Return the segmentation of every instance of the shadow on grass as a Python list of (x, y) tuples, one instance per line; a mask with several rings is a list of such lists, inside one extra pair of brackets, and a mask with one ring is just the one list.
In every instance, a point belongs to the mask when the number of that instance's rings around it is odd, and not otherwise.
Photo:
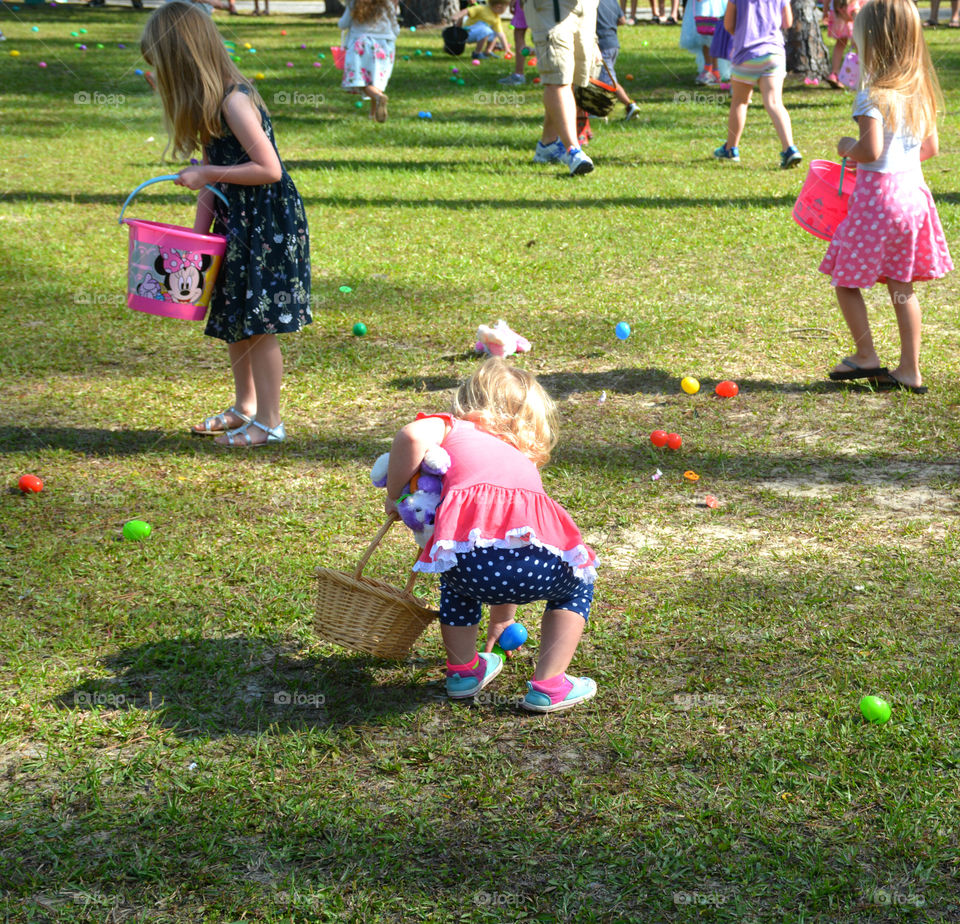
[(257, 733), (271, 726), (283, 730), (376, 723), (397, 715), (413, 713), (432, 703), (440, 688), (429, 686), (424, 678), (399, 683), (374, 678), (377, 668), (397, 667), (395, 663), (355, 654), (298, 657), (282, 652), (256, 638), (173, 638), (121, 650), (102, 661), (113, 676), (83, 682), (52, 700), (57, 707), (74, 710), (104, 709), (153, 711), (156, 724), (174, 731), (181, 739)]
[[(211, 437), (193, 436), (186, 432), (165, 432), (157, 430), (110, 430), (95, 428), (0, 426), (0, 455), (37, 451), (41, 449), (58, 449), (94, 456), (131, 456), (156, 452), (195, 455), (218, 455), (228, 460), (232, 451), (215, 445)], [(350, 458), (373, 460), (383, 452), (383, 438), (375, 435), (343, 437), (320, 435), (304, 435), (280, 445), (254, 449), (243, 458), (253, 458), (269, 464), (279, 458), (308, 456), (317, 460)]]
[[(613, 394), (658, 394), (665, 397), (676, 397), (680, 374), (657, 368), (619, 368), (604, 371), (543, 373), (538, 376), (539, 381), (554, 399), (562, 399), (577, 393), (606, 391)], [(748, 396), (750, 392), (764, 392), (829, 394), (853, 387), (865, 390), (865, 386), (839, 384), (828, 380), (811, 382), (781, 382), (765, 379), (742, 379), (738, 381), (742, 395)], [(405, 376), (389, 380), (387, 384), (395, 389), (434, 392), (456, 388), (460, 382), (453, 375)], [(712, 392), (719, 380), (701, 379), (701, 391)]]

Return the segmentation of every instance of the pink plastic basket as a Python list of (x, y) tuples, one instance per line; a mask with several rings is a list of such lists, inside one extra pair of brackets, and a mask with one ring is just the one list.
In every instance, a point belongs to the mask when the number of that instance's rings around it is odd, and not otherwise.
[(695, 16), (695, 22), (697, 34), (710, 36), (714, 35), (716, 28), (720, 21), (718, 17), (707, 17)]
[(849, 197), (855, 186), (856, 174), (845, 170), (845, 163), (839, 164), (824, 160), (813, 160), (792, 212), (792, 217), (799, 226), (811, 234), (824, 240), (831, 241), (838, 226), (847, 215)]
[[(127, 304), (132, 309), (160, 316), (189, 320), (204, 319), (228, 240), (222, 235), (200, 233), (175, 225), (137, 219), (124, 219), (123, 212), (135, 194), (144, 187), (156, 182), (175, 179), (177, 175), (168, 175), (147, 181), (136, 188), (124, 204), (119, 221), (130, 227), (128, 263)], [(207, 186), (225, 202), (226, 198), (217, 189)]]
[(338, 69), (342, 71), (344, 70), (345, 62), (345, 55), (346, 49), (339, 46), (333, 46), (330, 48), (333, 59), (334, 66)]

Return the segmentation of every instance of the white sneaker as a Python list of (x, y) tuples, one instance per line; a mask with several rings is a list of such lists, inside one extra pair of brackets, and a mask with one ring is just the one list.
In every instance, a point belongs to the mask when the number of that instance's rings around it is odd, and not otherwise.
[(708, 83), (712, 75), (709, 70), (703, 70), (695, 79), (695, 83), (699, 85), (703, 85)]
[(513, 73), (498, 80), (499, 84), (515, 86), (525, 84), (525, 77), (523, 74)]
[(535, 163), (559, 163), (565, 160), (566, 152), (562, 143), (559, 138), (552, 143), (545, 145), (538, 140), (533, 160)]
[(594, 164), (591, 158), (579, 148), (572, 148), (565, 154), (565, 161), (569, 167), (570, 175), (583, 175), (591, 172), (594, 168)]
[(720, 82), (716, 76), (710, 71), (706, 71), (704, 76), (703, 85), (714, 85)]
[(626, 110), (624, 118), (625, 121), (629, 121), (638, 115), (639, 111), (639, 106), (635, 103), (630, 103)]

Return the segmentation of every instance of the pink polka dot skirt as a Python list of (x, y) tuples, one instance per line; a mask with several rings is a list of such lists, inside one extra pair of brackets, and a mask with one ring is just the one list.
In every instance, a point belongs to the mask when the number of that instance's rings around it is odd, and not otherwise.
[(889, 281), (910, 282), (940, 278), (953, 268), (945, 237), (930, 191), (919, 173), (882, 173), (860, 170), (850, 199), (847, 217), (838, 226), (819, 269), (830, 276), (833, 286), (867, 288)]

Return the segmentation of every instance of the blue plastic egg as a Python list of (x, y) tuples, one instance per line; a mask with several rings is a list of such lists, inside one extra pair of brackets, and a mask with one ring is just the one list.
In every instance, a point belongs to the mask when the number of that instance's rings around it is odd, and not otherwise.
[(528, 638), (528, 633), (525, 627), (519, 623), (513, 623), (506, 628), (501, 634), (497, 642), (504, 651), (510, 651), (518, 648), (526, 642)]

